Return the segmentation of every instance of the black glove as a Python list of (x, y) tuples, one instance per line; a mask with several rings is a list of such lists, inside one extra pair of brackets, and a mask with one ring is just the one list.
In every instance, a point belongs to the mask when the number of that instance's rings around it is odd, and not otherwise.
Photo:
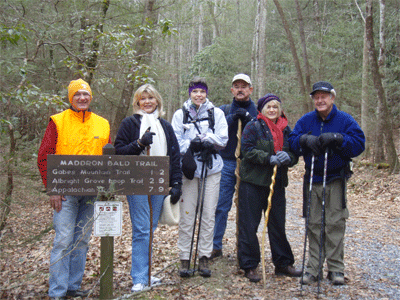
[(234, 120), (241, 119), (241, 121), (245, 124), (249, 122), (252, 118), (252, 117), (248, 111), (243, 108), (238, 108), (235, 112), (234, 117), (233, 115)]
[(171, 196), (170, 200), (171, 204), (176, 204), (179, 200), (181, 196), (182, 192), (181, 188), (181, 184), (177, 183), (178, 184), (174, 184), (169, 192), (169, 193)]
[(309, 134), (305, 134), (301, 136), (299, 142), (301, 147), (303, 148), (307, 148), (311, 150), (315, 156), (317, 156), (321, 154), (321, 145), (318, 137)]
[(321, 147), (324, 151), (327, 147), (332, 148), (333, 148), (341, 146), (343, 142), (343, 135), (339, 133), (327, 132), (329, 133), (322, 133), (319, 137), (319, 141), (321, 145)]
[(204, 142), (203, 142), (202, 146), (203, 150), (207, 150), (211, 152), (215, 149), (214, 146), (215, 145), (207, 141), (206, 141)]
[(282, 166), (283, 165), (289, 165), (291, 161), (291, 159), (287, 152), (283, 151), (278, 151), (276, 155)]
[(199, 152), (201, 151), (203, 147), (203, 143), (200, 138), (200, 136), (199, 138), (198, 136), (194, 138), (190, 143), (190, 147), (193, 152)]
[(153, 135), (155, 135), (155, 133), (153, 132), (145, 132), (142, 136), (139, 141), (140, 144), (146, 147), (147, 146), (148, 146), (153, 143)]
[(277, 165), (279, 168), (281, 164), (280, 160), (279, 160), (277, 155), (271, 155), (270, 158), (270, 164), (273, 165)]
[(207, 164), (208, 169), (212, 169), (213, 165), (213, 154), (217, 153), (216, 152), (216, 151), (213, 144), (207, 141), (206, 141), (202, 143), (202, 148), (201, 152), (199, 156), (199, 161), (200, 161)]

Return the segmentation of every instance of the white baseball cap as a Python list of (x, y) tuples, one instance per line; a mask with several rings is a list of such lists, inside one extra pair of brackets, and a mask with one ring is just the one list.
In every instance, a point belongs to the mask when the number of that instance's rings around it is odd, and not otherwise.
[(232, 84), (236, 81), (241, 80), (245, 81), (246, 82), (250, 85), (252, 85), (250, 78), (248, 75), (241, 73), (239, 74), (238, 74), (233, 77)]

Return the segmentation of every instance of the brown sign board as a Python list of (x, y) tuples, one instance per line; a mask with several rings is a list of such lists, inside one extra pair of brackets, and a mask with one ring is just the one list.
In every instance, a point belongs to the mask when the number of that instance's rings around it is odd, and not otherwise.
[(165, 156), (93, 155), (47, 155), (47, 195), (103, 195), (106, 191), (116, 195), (164, 195), (168, 194), (169, 180), (169, 157)]

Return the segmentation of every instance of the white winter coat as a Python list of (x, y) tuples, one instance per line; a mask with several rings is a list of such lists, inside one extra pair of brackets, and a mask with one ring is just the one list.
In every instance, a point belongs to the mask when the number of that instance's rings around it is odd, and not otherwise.
[[(215, 145), (217, 151), (224, 148), (228, 141), (228, 127), (224, 113), (221, 109), (215, 107), (207, 98), (205, 103), (201, 104), (197, 112), (192, 103), (193, 102), (189, 99), (183, 104), (193, 119), (198, 119), (207, 118), (209, 109), (214, 108), (214, 120), (215, 118), (214, 132), (209, 127), (209, 120), (204, 120), (197, 123), (201, 133), (200, 134), (193, 123), (183, 124), (183, 110), (179, 109), (174, 113), (171, 124), (173, 128), (179, 144), (181, 156), (185, 154), (189, 147), (191, 142), (196, 136), (200, 137), (202, 141), (207, 141)], [(208, 169), (208, 175), (209, 175), (221, 172), (223, 165), (223, 161), (220, 155), (216, 154), (213, 158), (213, 164), (212, 169)], [(202, 162), (197, 161), (199, 160), (195, 157), (197, 168), (194, 176), (200, 178), (202, 167)]]

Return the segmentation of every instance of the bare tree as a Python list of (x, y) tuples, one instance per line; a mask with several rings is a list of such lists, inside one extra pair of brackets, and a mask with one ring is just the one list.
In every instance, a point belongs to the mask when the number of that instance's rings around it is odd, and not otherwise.
[[(311, 76), (309, 62), (307, 52), (306, 40), (305, 35), (303, 18), (302, 13), (302, 11), (298, 0), (295, 0), (299, 26), (299, 30), (302, 48), (302, 51), (304, 62), (305, 77), (306, 83), (306, 90), (311, 90)], [(309, 109), (312, 109), (312, 103), (308, 101), (309, 105)]]
[[(369, 83), (368, 85), (369, 77), (369, 56), (367, 44), (366, 33), (365, 19), (362, 11), (357, 1), (358, 0), (354, 0), (355, 4), (359, 10), (362, 19), (364, 23), (364, 35), (363, 54), (362, 77), (361, 101), (361, 127), (366, 137), (366, 146), (365, 150), (363, 154), (368, 157), (370, 153), (369, 142), (370, 137), (369, 136), (369, 125), (370, 121), (369, 112), (369, 94), (368, 89)], [(384, 143), (379, 143), (382, 144)]]
[[(145, 34), (141, 40), (140, 38), (134, 47), (136, 50), (136, 64), (132, 68), (130, 73), (126, 79), (119, 103), (118, 108), (115, 116), (111, 126), (111, 137), (113, 140), (116, 135), (118, 128), (122, 121), (126, 116), (129, 108), (134, 90), (137, 84), (141, 84), (144, 82), (136, 82), (135, 78), (141, 78), (141, 74), (145, 71), (140, 66), (143, 65), (151, 58), (152, 40)], [(157, 16), (154, 7), (157, 0), (146, 0), (142, 21), (142, 25), (150, 24), (155, 24), (157, 20)]]
[(384, 136), (386, 150), (390, 167), (390, 171), (393, 173), (398, 173), (399, 169), (399, 162), (394, 144), (391, 120), (388, 111), (385, 91), (382, 82), (382, 76), (379, 69), (377, 56), (374, 42), (373, 25), (373, 0), (367, 0), (366, 4), (366, 20), (365, 24), (366, 28), (366, 38), (370, 61), (371, 72), (375, 90), (376, 90), (380, 109), (377, 121), (379, 128), (378, 135)]
[(305, 113), (309, 111), (311, 106), (310, 98), (306, 92), (304, 82), (302, 71), (296, 49), (294, 39), (290, 30), (286, 17), (280, 4), (279, 0), (273, 0), (274, 3), (277, 9), (282, 20), (283, 25), (288, 39), (296, 70), (297, 74), (298, 83), (300, 90), (301, 95), (303, 95), (303, 112)]
[(266, 80), (266, 25), (267, 13), (266, 8), (265, 1), (261, 0), (257, 0), (257, 14), (255, 20), (255, 28), (254, 32), (252, 52), (251, 71), (251, 77), (253, 80), (257, 98), (260, 98), (267, 91), (264, 91), (264, 87)]

